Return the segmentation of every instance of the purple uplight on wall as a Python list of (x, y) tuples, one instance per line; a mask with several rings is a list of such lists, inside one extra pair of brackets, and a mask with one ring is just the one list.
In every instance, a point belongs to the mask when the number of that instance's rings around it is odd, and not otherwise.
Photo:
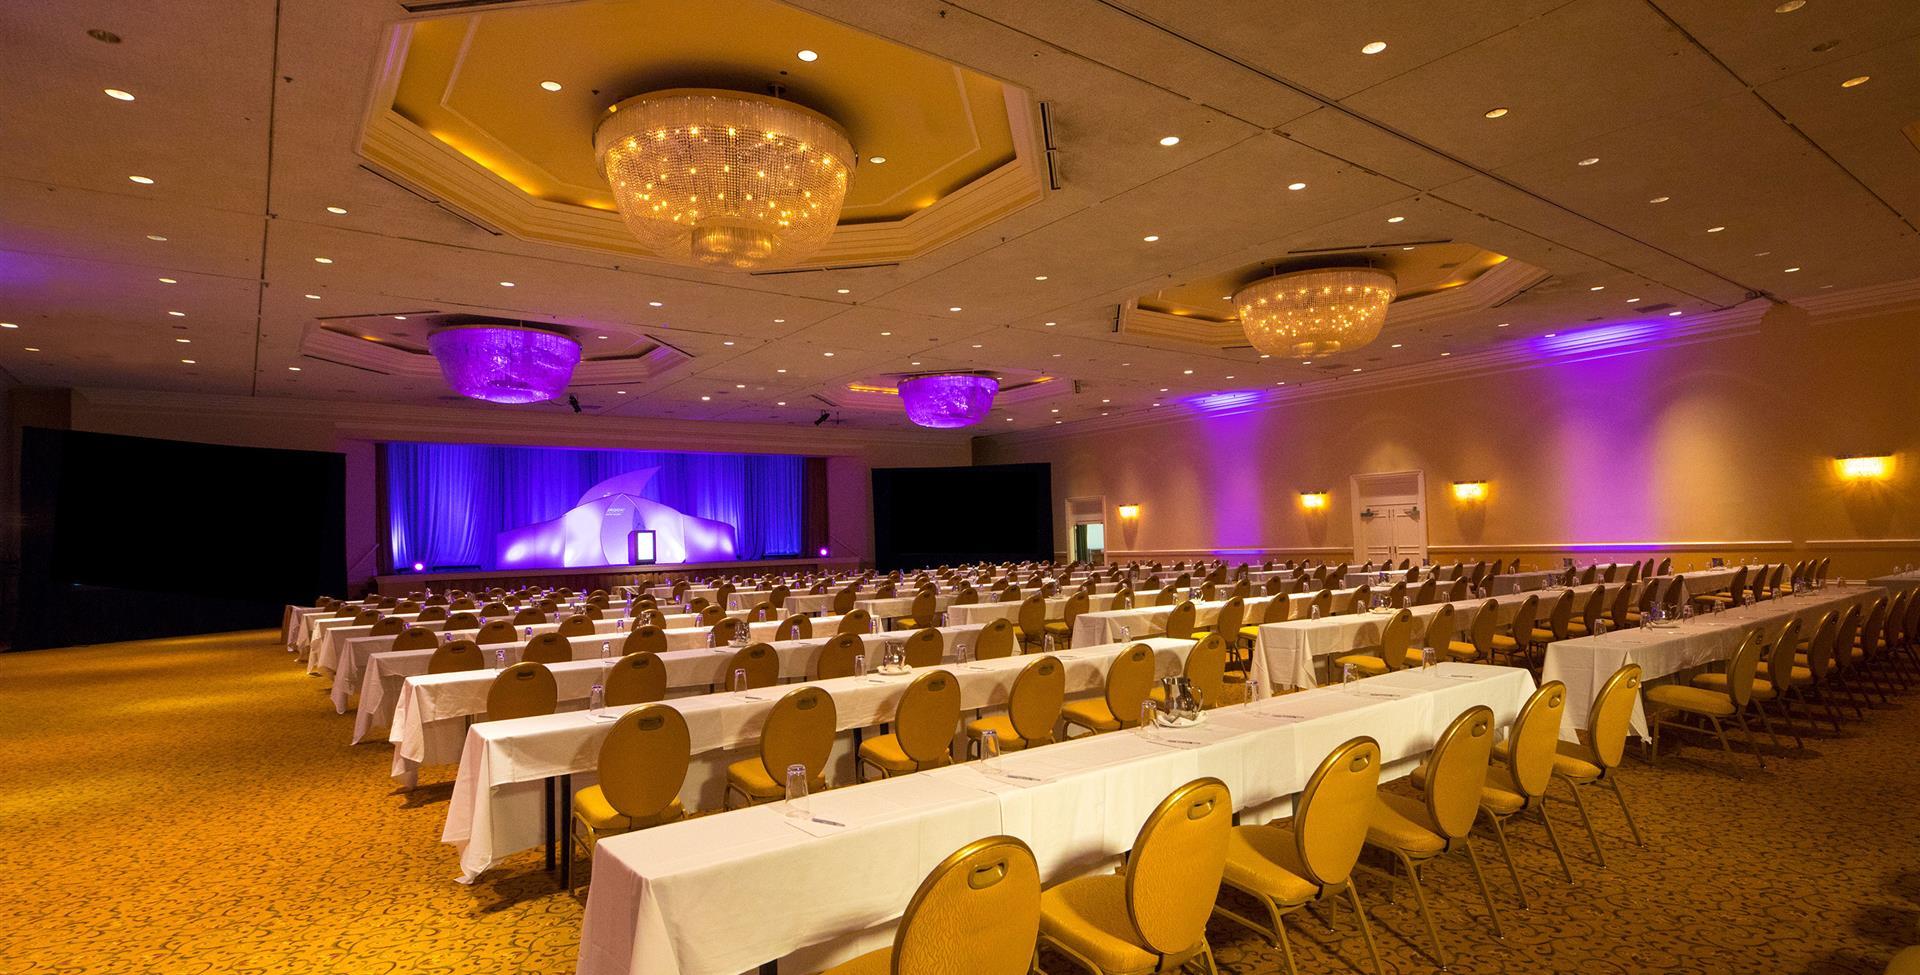
[(464, 396), (494, 403), (521, 404), (551, 400), (564, 391), (582, 352), (578, 343), (564, 334), (531, 328), (486, 325), (444, 328), (429, 335), (429, 350), (438, 361), (448, 385)]
[(819, 557), (824, 558), (829, 557), (829, 547), (821, 546), (818, 551)]
[(987, 417), (1000, 386), (992, 376), (972, 373), (915, 375), (899, 382), (897, 389), (908, 417), (914, 424), (931, 428), (954, 428), (970, 426)]

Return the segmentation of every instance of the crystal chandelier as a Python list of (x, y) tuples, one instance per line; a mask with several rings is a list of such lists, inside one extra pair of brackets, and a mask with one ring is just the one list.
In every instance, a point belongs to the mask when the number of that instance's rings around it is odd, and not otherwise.
[(855, 157), (848, 136), (831, 118), (774, 97), (712, 89), (673, 89), (632, 97), (611, 107), (594, 134), (596, 158), (629, 230), (659, 257), (680, 262), (746, 268), (797, 262), (825, 244), (837, 224)]
[(932, 428), (955, 428), (969, 426), (979, 422), (987, 416), (1000, 385), (993, 376), (976, 373), (919, 374), (905, 378), (898, 383), (897, 390), (909, 419), (917, 425)]
[(494, 403), (521, 404), (554, 399), (564, 391), (581, 356), (581, 348), (575, 340), (557, 332), (511, 325), (475, 325), (444, 328), (429, 335), (428, 346), (450, 387), (464, 396)]
[(1310, 358), (1358, 348), (1376, 339), (1383, 325), (1389, 305), (1396, 296), (1396, 279), (1388, 272), (1371, 268), (1330, 268), (1294, 272), (1261, 279), (1239, 290), (1232, 298), (1249, 342), (1263, 354)]

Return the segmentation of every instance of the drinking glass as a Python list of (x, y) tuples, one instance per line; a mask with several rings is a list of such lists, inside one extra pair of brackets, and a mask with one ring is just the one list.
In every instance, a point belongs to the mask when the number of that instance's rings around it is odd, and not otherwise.
[(1152, 736), (1156, 727), (1159, 708), (1151, 699), (1142, 701), (1139, 719), (1139, 727), (1144, 735)]
[(855, 676), (863, 676), (867, 673), (866, 659), (864, 654), (855, 654), (853, 661), (853, 671)]
[(1347, 664), (1342, 666), (1342, 684), (1350, 684), (1356, 680), (1356, 668), (1351, 664)]
[(706, 636), (706, 645), (710, 648), (714, 648), (716, 645), (716, 638), (714, 632), (710, 629), (709, 629)]
[(506, 659), (506, 649), (503, 647), (495, 650), (495, 657), (496, 669), (501, 670), (506, 669), (508, 665)]
[(956, 659), (961, 663), (967, 663), (971, 661), (971, 647), (964, 641), (958, 641), (956, 644)]
[(1122, 638), (1122, 642), (1126, 642), (1131, 640), (1131, 636), (1130, 627), (1126, 625), (1121, 625), (1119, 628), (1120, 634)]
[(733, 674), (732, 683), (732, 688), (735, 692), (742, 693), (748, 690), (748, 678), (746, 669), (736, 669)]
[(1054, 640), (1050, 632), (1043, 635), (1043, 653), (1052, 654), (1055, 650)]
[(870, 632), (876, 634), (881, 633), (880, 624), (880, 620), (876, 617), (870, 618)]
[(611, 645), (609, 641), (603, 641), (600, 650), (600, 655), (602, 659), (608, 659), (612, 657)]
[(1320, 606), (1317, 603), (1310, 606), (1310, 610), (1309, 619), (1318, 620), (1321, 616)]
[(996, 732), (992, 730), (986, 730), (981, 733), (980, 742), (980, 752), (983, 770), (990, 772), (998, 772), (1001, 768), (1001, 747)]
[(1437, 650), (1431, 647), (1426, 647), (1421, 650), (1421, 662), (1423, 670), (1430, 670), (1436, 665)]
[(530, 641), (534, 635), (532, 626), (527, 626), (524, 632), (525, 638)]
[(804, 764), (792, 764), (786, 768), (786, 791), (785, 814), (790, 818), (811, 819), (807, 769)]
[(590, 713), (597, 717), (605, 709), (605, 693), (603, 684), (595, 683), (590, 688), (589, 707)]

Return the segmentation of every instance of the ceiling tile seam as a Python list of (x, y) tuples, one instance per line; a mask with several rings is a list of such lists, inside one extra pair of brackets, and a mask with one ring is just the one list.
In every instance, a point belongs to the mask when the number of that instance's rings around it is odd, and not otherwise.
[[(1318, 102), (1327, 108), (1344, 114), (1353, 120), (1369, 126), (1545, 204), (1574, 218), (1600, 228), (1735, 287), (1747, 294), (1768, 295), (1766, 291), (1739, 281), (1619, 230), (1498, 174), (1468, 162), (1341, 103), (1322, 93), (1281, 77), (1232, 55), (1209, 46), (1163, 24), (1150, 20), (1140, 19), (1146, 24), (1199, 50), (1258, 74), (1304, 97)], [(1583, 255), (1626, 273), (1635, 273), (1593, 255)], [(1096, 0), (1104, 5), (1113, 6), (1115, 0)], [(1570, 250), (1580, 250), (1555, 239)], [(1538, 233), (1532, 233), (1544, 239), (1554, 239)]]
[[(1822, 146), (1808, 135), (1759, 90), (1759, 86), (1743, 77), (1682, 25), (1676, 21), (1654, 0), (1642, 0), (1649, 8), (1683, 38), (1756, 98), (1779, 122), (1877, 202), (1893, 216), (1912, 229), (1920, 233), (1920, 228), (1910, 219)], [(1863, 55), (1901, 42), (1897, 40), (1867, 50)], [(1778, 81), (1804, 74), (1815, 69), (1810, 68), (1784, 76)]]
[(256, 301), (252, 366), (249, 387), (249, 396), (258, 396), (264, 328), (269, 246), (273, 194), (275, 128), (279, 84), (280, 40), (283, 9), (283, 0), (275, 0), (273, 23), (272, 54), (268, 79), (267, 111), (264, 154), (265, 158), (259, 255), (259, 277), (256, 283)]

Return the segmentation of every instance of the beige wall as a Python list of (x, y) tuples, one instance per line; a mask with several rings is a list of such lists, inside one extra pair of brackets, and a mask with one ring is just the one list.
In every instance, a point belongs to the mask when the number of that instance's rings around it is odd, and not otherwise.
[(829, 535), (836, 555), (873, 559), (869, 470), (875, 466), (965, 465), (971, 453), (965, 436), (917, 431), (877, 431), (684, 421), (659, 421), (483, 407), (400, 407), (316, 401), (87, 389), (70, 391), (71, 427), (78, 430), (225, 444), (343, 452), (346, 456), (348, 577), (355, 587), (375, 573), (380, 534), (376, 525), (374, 442), (396, 440), (494, 443), (636, 449), (786, 453), (829, 457)]
[[(1606, 554), (1607, 547), (1652, 542), (1682, 563), (1714, 556), (1835, 555), (1836, 569), (1853, 576), (1920, 559), (1920, 392), (1913, 349), (1920, 309), (1861, 318), (1828, 317), (1800, 327), (1733, 323), (1713, 334), (1556, 357), (1537, 354), (1465, 368), (1470, 374), (1428, 383), (1386, 373), (1362, 389), (1344, 379), (1321, 387), (1345, 388), (1229, 414), (1204, 415), (1170, 402), (1152, 423), (1059, 435), (1007, 435), (976, 441), (976, 463), (1051, 461), (1057, 512), (1065, 497), (1106, 496), (1110, 558), (1246, 550), (1347, 556), (1355, 537), (1349, 475), (1419, 469), (1426, 474), (1425, 522), (1436, 560), (1519, 555), (1532, 562)], [(1834, 469), (1837, 455), (1896, 453), (1895, 475), (1882, 485), (1843, 484)], [(1455, 503), (1449, 486), (1454, 480), (1487, 480), (1491, 496), (1479, 506)], [(1301, 510), (1299, 492), (1327, 488), (1332, 502), (1323, 516)], [(1122, 526), (1112, 508), (1128, 502), (1142, 505), (1137, 526)]]

